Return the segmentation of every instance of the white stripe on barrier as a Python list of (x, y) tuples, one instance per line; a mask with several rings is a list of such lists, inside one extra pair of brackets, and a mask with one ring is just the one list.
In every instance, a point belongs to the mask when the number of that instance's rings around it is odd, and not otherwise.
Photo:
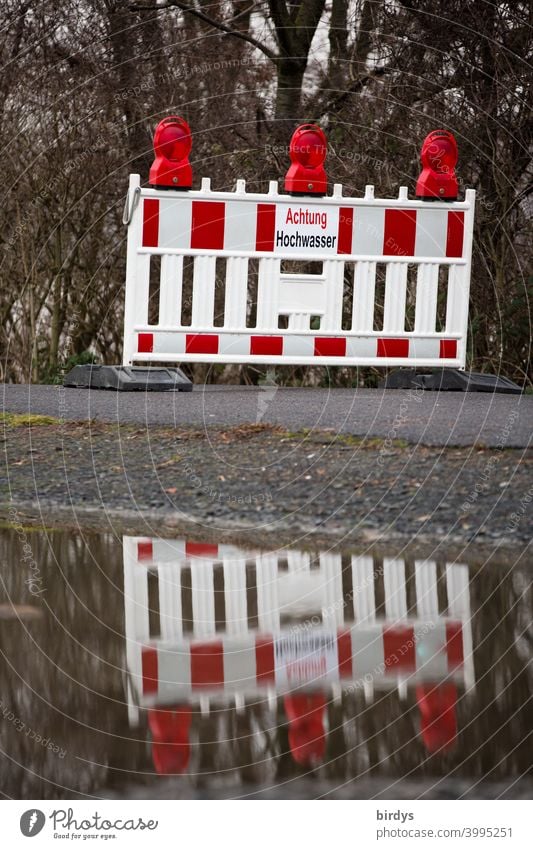
[(255, 690), (257, 686), (257, 671), (255, 642), (251, 642), (249, 638), (243, 637), (240, 641), (232, 640), (224, 640), (223, 663), (224, 689), (232, 691)]
[(352, 639), (352, 668), (356, 678), (370, 677), (373, 681), (383, 676), (385, 669), (385, 659), (382, 635), (382, 627), (377, 625), (369, 626), (354, 631)]
[(158, 245), (164, 246), (173, 249), (187, 249), (190, 245), (190, 234), (192, 227), (192, 201), (185, 197), (174, 201), (167, 201), (167, 214), (158, 216)]
[(432, 257), (446, 255), (446, 248), (448, 221), (448, 212), (443, 209), (436, 210), (426, 209), (417, 212), (417, 225), (416, 232), (415, 253), (417, 257)]

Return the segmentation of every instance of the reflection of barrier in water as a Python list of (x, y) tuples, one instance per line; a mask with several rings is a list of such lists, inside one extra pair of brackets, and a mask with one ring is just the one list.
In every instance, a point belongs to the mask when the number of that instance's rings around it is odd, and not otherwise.
[[(168, 712), (183, 713), (185, 705), (197, 705), (205, 715), (213, 703), (243, 708), (246, 700), (265, 696), (275, 705), (278, 695), (284, 696), (285, 713), (290, 725), (289, 737), (295, 759), (315, 761), (323, 747), (317, 705), (307, 708), (294, 695), (312, 700), (318, 692), (335, 699), (339, 693), (363, 690), (367, 704), (373, 701), (375, 689), (388, 690), (396, 687), (401, 699), (413, 685), (421, 713), (421, 736), (429, 751), (449, 747), (456, 734), (455, 703), (458, 686), (474, 687), (468, 568), (462, 564), (447, 564), (440, 585), (435, 561), (414, 561), (414, 582), (406, 580), (406, 561), (389, 558), (375, 562), (371, 556), (352, 556), (349, 562), (338, 553), (321, 553), (316, 557), (301, 551), (251, 552), (227, 545), (200, 544), (181, 541), (125, 537), (124, 542), (124, 582), (129, 711), (132, 724), (139, 722), (138, 708), (149, 708), (151, 733), (167, 729), (154, 740), (164, 743), (174, 721)], [(305, 743), (306, 727), (314, 744)]]

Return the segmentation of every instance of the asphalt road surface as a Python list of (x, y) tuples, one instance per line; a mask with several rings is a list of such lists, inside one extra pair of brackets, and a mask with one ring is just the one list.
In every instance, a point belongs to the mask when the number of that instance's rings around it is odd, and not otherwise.
[(531, 445), (533, 426), (533, 395), (518, 396), (488, 393), (438, 392), (406, 390), (251, 387), (233, 386), (196, 386), (192, 393), (165, 392), (159, 393), (132, 392), (118, 393), (110, 391), (65, 388), (57, 386), (3, 384), (2, 407), (6, 412), (43, 414), (73, 421), (92, 421), (131, 423), (156, 426), (234, 426), (246, 423), (261, 423), (281, 426), (290, 431), (327, 430), (363, 437), (406, 440), (409, 444), (463, 446), (478, 444), (486, 447), (525, 448)]

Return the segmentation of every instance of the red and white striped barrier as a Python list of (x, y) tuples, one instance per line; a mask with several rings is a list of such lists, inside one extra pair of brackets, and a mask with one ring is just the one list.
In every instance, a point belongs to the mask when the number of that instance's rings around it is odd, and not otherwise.
[(135, 538), (134, 553), (137, 561), (146, 564), (158, 564), (177, 561), (184, 563), (194, 558), (212, 561), (230, 557), (238, 560), (242, 558), (242, 550), (235, 546), (206, 542), (181, 539), (175, 540), (144, 538)]
[(144, 705), (178, 703), (200, 695), (235, 694), (252, 695), (264, 690), (275, 689), (278, 694), (304, 689), (313, 691), (339, 683), (347, 685), (351, 682), (363, 688), (365, 681), (386, 685), (400, 677), (410, 683), (441, 681), (456, 675), (462, 680), (464, 659), (462, 623), (454, 621), (418, 622), (399, 625), (381, 624), (370, 627), (355, 627), (330, 633), (318, 629), (294, 630), (266, 636), (252, 633), (244, 637), (226, 637), (217, 640), (166, 645), (143, 646), (141, 656), (141, 676), (132, 676), (132, 686)]
[(408, 209), (371, 201), (344, 207), (335, 198), (311, 202), (307, 199), (280, 198), (277, 202), (256, 201), (253, 194), (247, 200), (231, 199), (222, 193), (223, 200), (193, 200), (190, 193), (184, 198), (144, 197), (142, 207), (142, 248), (168, 250), (181, 249), (187, 252), (225, 252), (229, 254), (270, 254), (289, 259), (312, 250), (321, 258), (336, 257), (355, 259), (364, 256), (375, 259), (398, 256), (430, 260), (462, 257), (464, 238), (464, 210), (437, 209), (426, 203)]
[[(182, 192), (140, 187), (139, 175), (131, 175), (130, 186), (131, 210), (129, 217), (124, 341), (124, 363), (186, 361), (240, 363), (465, 367), (470, 272), (475, 193), (469, 189), (463, 202), (409, 200), (404, 187), (396, 200), (375, 199), (370, 185), (363, 198), (343, 198), (341, 185), (335, 185), (332, 197), (310, 198), (277, 194), (277, 183), (271, 183), (268, 194), (247, 193), (241, 179), (234, 193), (211, 191), (209, 180), (203, 180), (201, 190)], [(153, 257), (161, 257), (158, 323), (148, 324), (150, 264)], [(184, 259), (193, 263), (191, 323), (184, 325)], [(250, 260), (258, 263), (256, 325), (249, 326)], [(446, 316), (443, 328), (436, 328), (440, 270), (446, 269)], [(314, 274), (286, 271), (280, 264), (289, 260), (321, 262), (322, 272)], [(376, 289), (380, 265), (386, 270), (382, 318), (376, 307)], [(215, 282), (224, 285), (224, 316), (215, 315)], [(353, 265), (353, 287), (345, 287), (345, 268)], [(343, 326), (343, 316), (351, 315), (350, 327)], [(409, 267), (416, 267), (416, 278), (411, 281)]]
[[(127, 663), (130, 679), (130, 705), (134, 719), (134, 704), (170, 704), (185, 699), (234, 698), (257, 691), (290, 691), (291, 687), (345, 687), (356, 681), (362, 685), (367, 700), (372, 700), (374, 688), (397, 685), (401, 696), (409, 683), (438, 682), (452, 675), (469, 689), (475, 685), (474, 677), (468, 569), (464, 564), (448, 564), (441, 576), (434, 561), (414, 561), (415, 608), (408, 608), (406, 564), (402, 559), (385, 558), (377, 566), (370, 556), (351, 556), (351, 591), (345, 592), (346, 574), (340, 554), (320, 553), (314, 558), (307, 552), (288, 550), (267, 553), (208, 543), (124, 537), (124, 584)], [(378, 617), (376, 597), (381, 580), (384, 594), (384, 618)], [(439, 582), (446, 597), (439, 600)], [(298, 625), (304, 617), (312, 627)]]

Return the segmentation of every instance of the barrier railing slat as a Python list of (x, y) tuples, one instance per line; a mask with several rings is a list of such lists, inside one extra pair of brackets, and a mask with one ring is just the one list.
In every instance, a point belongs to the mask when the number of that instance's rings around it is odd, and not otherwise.
[(177, 327), (181, 326), (182, 320), (182, 298), (183, 276), (183, 256), (178, 255), (164, 254), (161, 258), (161, 270), (159, 304), (159, 324), (168, 323)]
[(438, 289), (439, 267), (437, 264), (423, 263), (419, 265), (417, 276), (416, 295), (415, 318), (414, 328), (416, 332), (426, 332), (431, 333), (435, 331), (436, 323)]

